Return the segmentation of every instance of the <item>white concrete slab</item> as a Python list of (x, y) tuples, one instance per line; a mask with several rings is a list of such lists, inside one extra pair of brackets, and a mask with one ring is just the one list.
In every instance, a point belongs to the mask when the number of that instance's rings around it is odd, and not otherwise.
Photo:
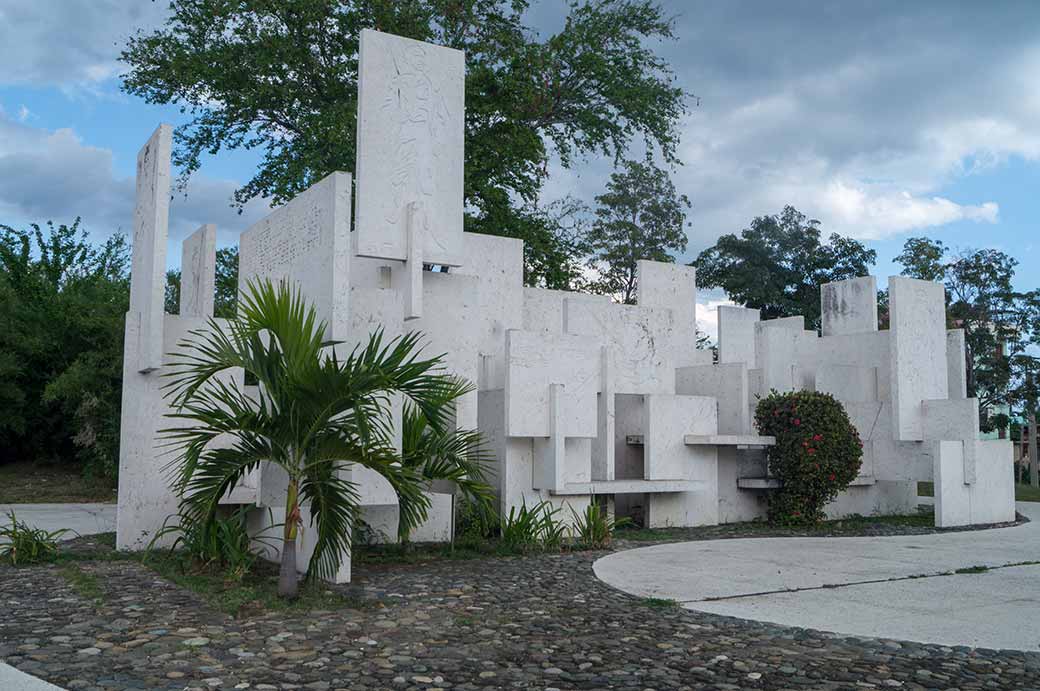
[[(990, 530), (911, 536), (849, 538), (757, 538), (668, 544), (615, 553), (594, 563), (596, 575), (612, 586), (639, 596), (675, 599), (690, 609), (850, 634), (958, 645), (1029, 650), (1040, 650), (1040, 565), (1013, 565), (1040, 560), (1040, 503), (1018, 503), (1018, 511), (1033, 520), (1025, 525)], [(944, 575), (977, 565), (992, 569), (978, 574)]]
[(79, 535), (89, 535), (107, 532), (114, 532), (116, 528), (116, 504), (101, 504), (85, 503), (83, 504), (26, 504), (0, 505), (0, 526), (9, 524), (8, 513), (13, 510), (18, 521), (24, 522), (33, 527), (50, 531), (65, 529), (73, 531), (64, 535), (62, 539), (71, 539)]
[(7, 691), (63, 691), (62, 688), (48, 683), (42, 680), (22, 672), (6, 664), (0, 662), (0, 689)]

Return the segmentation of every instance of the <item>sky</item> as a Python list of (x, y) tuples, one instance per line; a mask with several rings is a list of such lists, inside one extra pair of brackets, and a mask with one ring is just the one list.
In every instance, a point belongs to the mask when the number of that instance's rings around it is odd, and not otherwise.
[[(909, 236), (929, 236), (957, 249), (994, 247), (1019, 258), (1018, 288), (1036, 288), (1040, 257), (1033, 241), (1040, 212), (1040, 2), (882, 2), (761, 2), (666, 0), (663, 7), (675, 18), (675, 40), (654, 46), (671, 63), (678, 84), (700, 100), (683, 122), (675, 185), (692, 200), (687, 261), (725, 233), (739, 233), (756, 216), (778, 213), (786, 203), (821, 221), (823, 231), (856, 237), (877, 251), (880, 284), (901, 268), (891, 262)], [(177, 108), (153, 106), (120, 91), (118, 54), (129, 34), (161, 25), (167, 3), (141, 0), (0, 0), (0, 223), (69, 222), (78, 215), (95, 238), (131, 230), (135, 155), (159, 122), (185, 123)], [(233, 191), (252, 176), (260, 156), (254, 152), (225, 152), (209, 158), (171, 205), (171, 264), (182, 239), (202, 223), (216, 223), (219, 245), (236, 244), (239, 232), (264, 215), (267, 203), (257, 199), (240, 212), (230, 204)], [(589, 201), (602, 190), (613, 163), (591, 157), (566, 170), (554, 164), (546, 195), (572, 194)], [(544, 36), (562, 28), (563, 2), (533, 0), (529, 21)], [(725, 296), (704, 292), (699, 313), (709, 334), (715, 329), (711, 306)]]

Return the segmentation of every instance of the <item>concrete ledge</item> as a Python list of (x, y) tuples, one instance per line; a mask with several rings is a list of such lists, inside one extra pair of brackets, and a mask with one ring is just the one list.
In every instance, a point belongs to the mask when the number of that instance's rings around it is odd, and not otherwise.
[(621, 494), (694, 492), (706, 490), (706, 486), (704, 482), (676, 479), (646, 480), (642, 479), (633, 479), (631, 480), (597, 481), (582, 483), (568, 483), (561, 488), (554, 490), (549, 490), (551, 494), (558, 496)]
[[(754, 490), (763, 490), (780, 489), (783, 485), (782, 481), (776, 478), (750, 478), (737, 478), (737, 485), (739, 489)], [(870, 486), (876, 484), (876, 478), (873, 476), (861, 476), (856, 478), (850, 483), (849, 487), (860, 486)]]
[(684, 444), (689, 445), (735, 446), (739, 448), (758, 448), (775, 445), (775, 437), (754, 435), (733, 435), (717, 434), (715, 435), (684, 435)]
[(258, 503), (258, 489), (239, 486), (233, 488), (218, 501), (219, 505), (249, 505)]

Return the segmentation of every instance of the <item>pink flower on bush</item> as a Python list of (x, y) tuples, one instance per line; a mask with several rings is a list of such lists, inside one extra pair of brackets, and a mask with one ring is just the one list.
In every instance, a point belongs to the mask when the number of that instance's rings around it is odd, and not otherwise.
[(801, 422), (800, 419), (796, 418), (792, 420), (793, 425), (798, 426), (799, 426)]

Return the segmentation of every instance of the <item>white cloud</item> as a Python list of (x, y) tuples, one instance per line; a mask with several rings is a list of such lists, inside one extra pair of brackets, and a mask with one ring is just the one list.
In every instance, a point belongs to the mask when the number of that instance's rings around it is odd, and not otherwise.
[[(14, 225), (51, 220), (68, 223), (80, 215), (85, 227), (99, 240), (118, 232), (130, 234), (135, 193), (133, 178), (119, 176), (114, 172), (112, 150), (88, 145), (71, 129), (66, 128), (50, 131), (19, 123), (0, 112), (0, 222)], [(260, 199), (247, 205), (241, 214), (231, 206), (232, 195), (237, 186), (236, 182), (195, 175), (190, 182), (186, 194), (177, 192), (171, 200), (170, 223), (170, 264), (178, 264), (180, 241), (203, 223), (216, 223), (221, 243), (235, 243), (238, 233), (267, 212), (268, 204)]]
[(63, 86), (97, 83), (112, 77), (119, 72), (118, 54), (130, 34), (138, 28), (150, 28), (158, 25), (167, 12), (167, 3), (135, 0), (0, 0), (0, 84), (58, 85)]
[[(713, 243), (721, 233), (739, 233), (755, 216), (779, 213), (786, 203), (823, 222), (823, 230), (875, 241), (905, 232), (935, 231), (952, 222), (1000, 223), (998, 200), (972, 193), (970, 183), (951, 191), (951, 183), (988, 171), (1014, 157), (1040, 162), (1040, 94), (1035, 85), (1040, 69), (1040, 3), (992, 6), (936, 3), (846, 5), (829, 12), (810, 2), (742, 3), (678, 0), (665, 6), (680, 15), (675, 42), (663, 46), (681, 85), (702, 99), (683, 125), (676, 184), (694, 202), (688, 258)], [(602, 188), (612, 166), (597, 160), (580, 177), (555, 175), (548, 195), (574, 191), (588, 200)]]
[(718, 344), (718, 327), (717, 308), (720, 306), (729, 306), (737, 304), (728, 299), (704, 299), (699, 297), (696, 307), (696, 316), (697, 326), (700, 331), (708, 335), (712, 343)]

